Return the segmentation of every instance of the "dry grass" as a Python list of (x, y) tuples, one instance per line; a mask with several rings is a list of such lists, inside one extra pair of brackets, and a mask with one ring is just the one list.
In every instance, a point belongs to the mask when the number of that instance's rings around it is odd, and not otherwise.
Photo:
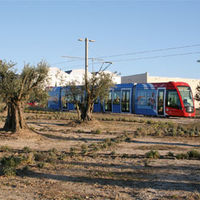
[[(198, 156), (188, 160), (177, 160), (175, 156), (179, 153), (186, 153), (190, 151), (195, 150), (200, 151), (200, 138), (187, 135), (181, 136), (161, 136), (145, 132), (138, 133), (137, 130), (157, 130), (157, 127), (177, 127), (186, 123), (189, 128), (199, 123), (199, 121), (184, 119), (172, 119), (150, 118), (131, 115), (116, 115), (96, 114), (94, 115), (98, 120), (87, 123), (78, 123), (73, 120), (69, 120), (76, 114), (70, 113), (66, 113), (58, 119), (48, 119), (48, 115), (43, 113), (39, 114), (27, 113), (28, 126), (32, 128), (33, 132), (25, 132), (21, 135), (16, 135), (12, 137), (7, 133), (1, 133), (0, 148), (0, 158), (12, 156), (13, 155), (24, 158), (23, 162), (16, 166), (16, 176), (0, 176), (0, 199), (67, 199), (158, 199), (197, 199), (200, 195), (200, 178), (199, 174), (200, 170), (199, 166), (200, 162)], [(155, 157), (158, 159), (151, 159), (146, 154), (151, 151), (159, 153), (160, 157)], [(199, 155), (194, 151), (189, 154), (190, 155)], [(3, 126), (3, 121), (0, 125)]]

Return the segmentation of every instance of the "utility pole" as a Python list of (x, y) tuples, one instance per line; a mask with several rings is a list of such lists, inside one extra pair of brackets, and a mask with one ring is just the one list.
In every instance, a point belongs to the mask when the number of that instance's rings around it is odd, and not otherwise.
[(85, 38), (85, 82), (87, 88), (87, 84), (88, 72), (88, 38)]
[[(95, 40), (88, 40), (88, 38), (85, 38), (85, 83), (86, 89), (87, 91), (88, 83), (88, 43), (91, 42), (95, 42)], [(84, 40), (80, 38), (79, 40), (78, 38), (78, 41), (82, 41)]]

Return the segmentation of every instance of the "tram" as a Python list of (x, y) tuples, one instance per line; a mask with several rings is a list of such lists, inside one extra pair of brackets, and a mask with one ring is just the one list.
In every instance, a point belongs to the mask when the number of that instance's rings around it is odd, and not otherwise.
[[(191, 89), (187, 83), (183, 82), (165, 82), (161, 83), (142, 83), (132, 84), (134, 83), (117, 84), (113, 87), (110, 90), (108, 98), (103, 104), (98, 100), (94, 102), (94, 107), (93, 111), (96, 112), (125, 113), (130, 113), (143, 115), (156, 116), (162, 116), (166, 117), (170, 116), (185, 117), (195, 117), (195, 112), (194, 101)], [(50, 97), (48, 103), (48, 108), (56, 110), (74, 110), (75, 108), (73, 104), (66, 98), (66, 94), (70, 87), (53, 87), (49, 93)]]

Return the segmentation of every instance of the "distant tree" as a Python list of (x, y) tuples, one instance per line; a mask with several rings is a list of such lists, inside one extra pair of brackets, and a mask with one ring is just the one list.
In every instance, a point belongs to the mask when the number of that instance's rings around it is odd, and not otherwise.
[(197, 86), (196, 91), (195, 100), (200, 101), (200, 82)]
[(12, 68), (16, 65), (12, 62), (0, 61), (0, 94), (7, 107), (7, 117), (3, 129), (8, 131), (17, 132), (23, 129), (27, 128), (23, 115), (24, 107), (31, 97), (35, 97), (42, 96), (46, 93), (45, 89), (44, 84), (47, 78), (48, 69), (48, 65), (43, 61), (38, 63), (36, 67), (28, 64), (25, 65), (20, 75)]
[(78, 87), (73, 83), (69, 84), (70, 91), (69, 95), (71, 96), (71, 100), (76, 106), (79, 120), (80, 119), (83, 121), (88, 121), (92, 120), (92, 115), (94, 103), (99, 98), (101, 102), (102, 100), (107, 98), (110, 89), (113, 85), (112, 76), (109, 74), (104, 73), (104, 71), (100, 71), (95, 74), (93, 73), (91, 78), (85, 82), (85, 85)]

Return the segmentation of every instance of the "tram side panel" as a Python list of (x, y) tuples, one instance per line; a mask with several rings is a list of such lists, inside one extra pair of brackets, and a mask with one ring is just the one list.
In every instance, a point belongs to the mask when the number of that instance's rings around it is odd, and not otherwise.
[(53, 110), (60, 110), (61, 108), (61, 87), (52, 87), (54, 88), (50, 88), (48, 94), (49, 92), (48, 107), (49, 108)]
[(145, 83), (147, 84), (138, 84), (135, 86), (134, 93), (134, 113), (137, 114), (147, 115), (156, 116), (157, 114), (157, 89), (151, 84)]

